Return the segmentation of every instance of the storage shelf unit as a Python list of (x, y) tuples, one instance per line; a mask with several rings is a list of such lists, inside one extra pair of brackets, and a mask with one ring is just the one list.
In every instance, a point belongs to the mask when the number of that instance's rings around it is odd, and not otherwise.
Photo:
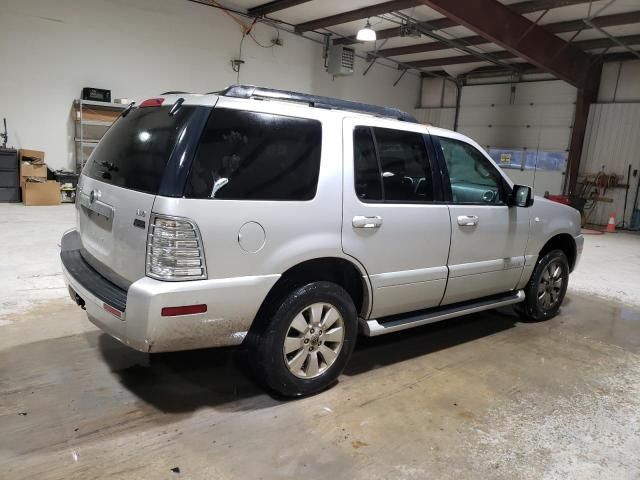
[(76, 169), (77, 174), (81, 171), (89, 156), (99, 141), (122, 111), (127, 108), (126, 104), (103, 102), (78, 99), (74, 101), (75, 119)]

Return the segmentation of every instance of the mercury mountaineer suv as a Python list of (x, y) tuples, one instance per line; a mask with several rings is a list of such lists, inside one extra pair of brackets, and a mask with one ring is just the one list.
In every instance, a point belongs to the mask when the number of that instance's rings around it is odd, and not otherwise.
[(477, 143), (459, 133), (423, 125), (399, 110), (291, 92), (239, 85), (208, 95), (169, 93), (128, 108), (113, 124), (93, 152), (79, 179), (76, 204), (77, 226), (62, 237), (61, 260), (70, 295), (99, 328), (134, 349), (150, 353), (244, 344), (259, 378), (268, 388), (287, 396), (313, 394), (333, 384), (349, 360), (358, 335), (377, 336), (496, 307), (513, 305), (524, 318), (540, 322), (557, 314), (584, 244), (577, 210), (533, 196), (530, 186), (514, 185)]

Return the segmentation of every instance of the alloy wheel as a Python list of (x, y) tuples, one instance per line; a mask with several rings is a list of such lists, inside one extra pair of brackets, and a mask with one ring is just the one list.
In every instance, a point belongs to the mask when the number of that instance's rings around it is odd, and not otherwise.
[(344, 320), (335, 306), (327, 303), (315, 303), (306, 307), (294, 317), (288, 329), (284, 340), (283, 349), (284, 360), (290, 372), (297, 377), (307, 379), (320, 376), (333, 365), (337, 358), (343, 345), (345, 336), (345, 329)]
[(540, 278), (537, 294), (538, 302), (541, 309), (547, 311), (553, 308), (559, 302), (564, 280), (563, 269), (560, 262), (556, 261), (553, 261), (546, 266)]

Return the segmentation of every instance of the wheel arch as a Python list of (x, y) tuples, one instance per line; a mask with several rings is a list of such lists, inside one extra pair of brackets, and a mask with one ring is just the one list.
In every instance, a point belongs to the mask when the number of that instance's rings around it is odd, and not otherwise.
[(577, 258), (577, 248), (575, 240), (569, 233), (559, 233), (550, 238), (542, 247), (539, 253), (539, 259), (552, 250), (558, 249), (564, 252), (568, 261), (570, 271), (573, 271)]
[(306, 284), (318, 281), (328, 281), (338, 284), (351, 296), (359, 316), (366, 317), (371, 307), (371, 290), (368, 280), (368, 275), (362, 266), (351, 260), (339, 257), (320, 257), (303, 261), (287, 269), (273, 286), (263, 301), (253, 322), (252, 329), (265, 324), (267, 319), (272, 315), (274, 306), (290, 291)]

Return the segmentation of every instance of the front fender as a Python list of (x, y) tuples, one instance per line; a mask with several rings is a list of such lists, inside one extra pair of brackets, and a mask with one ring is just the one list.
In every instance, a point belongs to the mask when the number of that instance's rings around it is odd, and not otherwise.
[(575, 209), (571, 207), (536, 196), (532, 210), (530, 220), (530, 234), (526, 254), (528, 256), (535, 255), (537, 256), (547, 242), (554, 237), (561, 234), (566, 234), (572, 237), (576, 243), (576, 254), (581, 253), (583, 241), (580, 241), (581, 235), (581, 220), (579, 212)]

